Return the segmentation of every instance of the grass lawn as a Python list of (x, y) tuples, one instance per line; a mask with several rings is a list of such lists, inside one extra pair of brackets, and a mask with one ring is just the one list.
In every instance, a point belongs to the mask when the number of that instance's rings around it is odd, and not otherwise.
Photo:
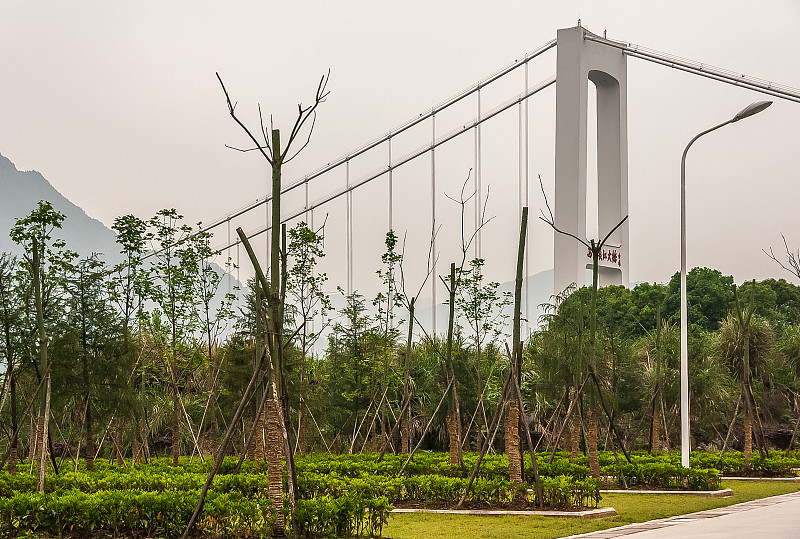
[(567, 519), (547, 517), (517, 516), (469, 516), (413, 513), (409, 514), (395, 514), (383, 530), (383, 537), (394, 539), (483, 538), (517, 538), (548, 539), (583, 533), (720, 507), (800, 490), (800, 485), (793, 483), (767, 482), (723, 481), (722, 488), (733, 488), (734, 495), (728, 498), (706, 498), (693, 496), (667, 495), (615, 494), (604, 495), (600, 505), (614, 507), (618, 516), (594, 520)]

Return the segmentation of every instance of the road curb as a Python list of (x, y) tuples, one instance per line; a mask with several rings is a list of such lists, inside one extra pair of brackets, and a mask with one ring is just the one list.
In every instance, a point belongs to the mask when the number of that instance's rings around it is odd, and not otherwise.
[(745, 481), (768, 482), (781, 482), (796, 483), (800, 483), (800, 477), (765, 477), (767, 478), (759, 477), (721, 477), (721, 480), (726, 481)]
[(705, 497), (728, 497), (733, 495), (733, 490), (729, 488), (713, 491), (700, 491), (678, 490), (600, 490), (600, 494), (639, 494), (662, 495), (685, 495)]
[(616, 516), (617, 512), (610, 506), (582, 511), (524, 511), (502, 510), (462, 510), (440, 509), (409, 508), (403, 509), (393, 509), (390, 513), (426, 513), (459, 515), (486, 516), (536, 516), (566, 518), (585, 519), (597, 519), (612, 516)]

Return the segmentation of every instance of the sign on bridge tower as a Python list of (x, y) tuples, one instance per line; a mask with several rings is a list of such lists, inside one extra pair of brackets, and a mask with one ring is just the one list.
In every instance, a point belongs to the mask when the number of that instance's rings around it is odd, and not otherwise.
[[(584, 38), (592, 33), (579, 26), (557, 31), (555, 182), (555, 223), (558, 228), (582, 238), (586, 236), (587, 176), (587, 129), (589, 82), (595, 84), (597, 101), (597, 176), (598, 228), (601, 239), (628, 214), (627, 137), (627, 94), (626, 57), (621, 49)], [(554, 240), (554, 290), (557, 295), (571, 284), (584, 285), (586, 278), (586, 268), (591, 269), (591, 256), (583, 245), (568, 236), (556, 233)], [(629, 229), (627, 220), (609, 239), (599, 261), (599, 284), (603, 286), (613, 284), (628, 285), (628, 247)]]

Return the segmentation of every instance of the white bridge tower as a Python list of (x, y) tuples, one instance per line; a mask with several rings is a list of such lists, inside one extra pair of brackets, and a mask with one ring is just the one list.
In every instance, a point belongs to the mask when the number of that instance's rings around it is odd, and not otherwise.
[[(597, 128), (598, 228), (601, 239), (628, 214), (627, 95), (626, 57), (622, 49), (586, 39), (586, 34), (595, 37), (585, 29), (579, 27), (558, 30), (557, 36), (555, 183), (555, 223), (558, 228), (582, 238), (586, 237), (587, 158), (587, 128), (589, 81), (595, 85), (597, 101)], [(591, 269), (591, 257), (584, 246), (571, 237), (556, 233), (554, 240), (554, 291), (558, 294), (573, 282), (582, 287), (586, 279), (586, 268)], [(627, 220), (608, 240), (599, 261), (599, 284), (603, 286), (613, 284), (628, 285), (629, 253), (628, 249), (629, 229)]]

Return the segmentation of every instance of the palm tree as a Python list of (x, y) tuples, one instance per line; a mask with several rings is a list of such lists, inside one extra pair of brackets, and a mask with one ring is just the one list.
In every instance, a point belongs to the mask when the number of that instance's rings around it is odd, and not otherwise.
[(774, 332), (764, 319), (754, 314), (755, 304), (751, 288), (751, 298), (748, 306), (744, 309), (739, 298), (738, 290), (734, 286), (734, 301), (735, 313), (730, 313), (720, 326), (719, 337), (719, 355), (727, 364), (729, 368), (740, 384), (740, 397), (744, 402), (744, 425), (745, 433), (744, 448), (745, 462), (748, 466), (752, 453), (752, 421), (754, 417), (758, 421), (759, 451), (763, 458), (766, 448), (763, 430), (758, 414), (758, 410), (752, 385), (752, 379), (763, 379), (766, 371), (766, 358), (774, 343)]
[(651, 452), (657, 452), (662, 449), (661, 432), (664, 431), (664, 444), (669, 451), (669, 434), (665, 402), (677, 402), (677, 398), (669, 399), (677, 393), (676, 383), (677, 373), (671, 366), (677, 358), (679, 343), (679, 329), (675, 324), (660, 317), (660, 309), (656, 310), (656, 329), (648, 333), (637, 342), (637, 348), (635, 353), (642, 368), (640, 378), (640, 387), (649, 394), (650, 420), (648, 447)]
[[(785, 385), (791, 394), (796, 410), (800, 409), (798, 405), (798, 400), (800, 400), (800, 365), (800, 325), (794, 325), (785, 328), (781, 337), (778, 343), (779, 352), (786, 365), (786, 376)], [(798, 418), (792, 430), (792, 435), (787, 450), (787, 455), (794, 445), (798, 428), (800, 424), (800, 414), (798, 414)]]
[[(543, 305), (545, 313), (540, 320), (547, 326), (533, 337), (534, 351), (533, 355), (538, 382), (536, 388), (537, 395), (547, 395), (552, 392), (550, 400), (557, 400), (564, 394), (563, 400), (567, 400), (563, 428), (555, 430), (554, 446), (558, 446), (563, 432), (565, 437), (564, 446), (573, 451), (573, 457), (577, 457), (580, 438), (580, 418), (574, 410), (583, 408), (574, 404), (583, 399), (580, 390), (585, 374), (585, 360), (583, 356), (585, 335), (584, 304), (581, 294), (573, 294), (575, 289), (574, 285), (551, 298), (552, 303)], [(572, 416), (572, 430), (567, 428)]]

